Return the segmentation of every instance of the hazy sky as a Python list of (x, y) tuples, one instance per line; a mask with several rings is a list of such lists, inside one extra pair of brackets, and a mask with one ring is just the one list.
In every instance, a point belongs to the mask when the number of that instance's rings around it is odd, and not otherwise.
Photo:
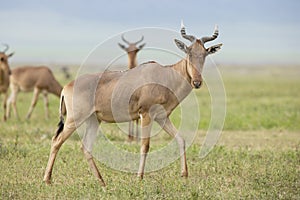
[[(131, 29), (146, 27), (159, 27), (179, 31), (181, 18), (184, 20), (188, 33), (192, 33), (199, 37), (212, 34), (215, 23), (219, 25), (220, 36), (217, 41), (210, 44), (223, 42), (223, 50), (213, 57), (217, 62), (229, 64), (240, 63), (245, 64), (249, 63), (292, 64), (300, 64), (300, 13), (300, 0), (284, 0), (280, 1), (266, 0), (239, 1), (232, 0), (196, 1), (170, 0), (152, 0), (146, 1), (138, 0), (120, 1), (112, 0), (108, 1), (58, 0), (47, 1), (39, 0), (11, 0), (1, 2), (0, 11), (1, 30), (0, 35), (0, 42), (9, 44), (12, 51), (17, 52), (11, 62), (43, 62), (47, 63), (68, 62), (80, 63), (96, 45), (112, 36)], [(118, 45), (112, 47), (119, 51)], [(161, 40), (158, 34), (155, 39)]]

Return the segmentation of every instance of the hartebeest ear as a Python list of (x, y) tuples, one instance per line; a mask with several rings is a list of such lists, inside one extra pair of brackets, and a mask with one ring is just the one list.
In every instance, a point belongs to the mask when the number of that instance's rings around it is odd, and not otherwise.
[(224, 44), (218, 44), (213, 46), (212, 46), (206, 49), (206, 50), (208, 54), (212, 54), (216, 52), (220, 49), (222, 48), (220, 47)]
[(7, 57), (10, 57), (14, 55), (14, 52), (13, 52), (9, 54), (8, 53)]
[(146, 44), (147, 43), (142, 43), (144, 44), (141, 44), (138, 48), (140, 51)]
[(127, 50), (125, 46), (119, 43), (118, 44), (122, 49), (126, 51)]
[(189, 52), (187, 50), (187, 46), (182, 42), (179, 40), (176, 39), (174, 40), (178, 48), (185, 52), (185, 53)]

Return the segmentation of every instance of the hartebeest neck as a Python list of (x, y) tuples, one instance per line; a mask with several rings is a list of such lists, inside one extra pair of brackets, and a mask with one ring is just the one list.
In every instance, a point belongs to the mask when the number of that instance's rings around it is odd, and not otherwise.
[(136, 67), (137, 65), (137, 61), (136, 54), (132, 53), (133, 54), (128, 53), (128, 68), (131, 69)]
[(176, 73), (178, 75), (173, 75), (173, 79), (171, 83), (171, 87), (173, 88), (173, 92), (175, 93), (177, 97), (179, 102), (180, 102), (192, 91), (192, 87), (190, 83), (191, 81), (191, 77), (188, 73), (187, 67), (187, 63), (186, 59), (182, 59), (177, 63), (171, 66)]
[(187, 65), (188, 64), (186, 59), (183, 59), (181, 60), (177, 63), (173, 65), (172, 66), (174, 70), (178, 72), (181, 76), (185, 78), (185, 79), (189, 84), (191, 81), (191, 76), (188, 74)]
[(9, 86), (9, 72), (8, 70), (4, 70), (0, 69), (0, 90), (1, 90), (0, 92), (6, 91)]
[(53, 83), (52, 82), (52, 87), (50, 87), (49, 92), (59, 97), (60, 97), (61, 91), (62, 91), (62, 87), (55, 79)]

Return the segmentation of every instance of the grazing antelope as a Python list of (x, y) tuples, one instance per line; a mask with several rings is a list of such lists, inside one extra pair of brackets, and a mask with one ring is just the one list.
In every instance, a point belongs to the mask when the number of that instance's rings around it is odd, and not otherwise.
[(0, 51), (0, 96), (3, 92), (4, 96), (3, 103), (3, 107), (4, 111), (3, 120), (6, 121), (6, 103), (8, 94), (9, 82), (9, 77), (11, 73), (11, 71), (8, 62), (8, 58), (9, 58), (15, 53), (11, 53), (7, 55), (6, 56), (6, 52), (9, 48), (10, 47), (6, 44), (3, 44), (4, 47), (5, 45), (5, 49), (2, 51)]
[[(125, 45), (118, 43), (121, 48), (127, 52), (128, 58), (128, 68), (131, 69), (136, 67), (137, 65), (137, 54), (145, 45), (145, 43), (141, 44), (142, 45), (137, 46), (137, 44), (143, 41), (144, 37), (142, 35), (142, 37), (139, 41), (135, 42), (131, 42), (127, 41), (124, 37), (124, 35), (122, 35), (122, 39), (128, 46), (129, 47), (125, 47)], [(133, 141), (134, 135), (134, 124), (131, 120), (129, 123), (129, 132), (128, 139), (129, 141)], [(137, 119), (136, 122), (136, 138), (138, 141), (138, 129), (139, 119)]]
[(169, 116), (182, 100), (191, 92), (193, 88), (200, 88), (203, 80), (201, 74), (206, 56), (219, 50), (222, 44), (215, 45), (208, 48), (204, 48), (204, 44), (217, 38), (218, 34), (217, 27), (211, 37), (203, 37), (199, 39), (191, 35), (186, 35), (184, 26), (181, 27), (181, 36), (193, 43), (189, 47), (175, 38), (175, 42), (179, 49), (186, 53), (186, 57), (174, 65), (163, 66), (155, 62), (148, 62), (130, 70), (124, 71), (105, 72), (96, 74), (84, 75), (65, 86), (61, 95), (61, 105), (65, 105), (67, 110), (67, 114), (65, 123), (61, 113), (59, 126), (55, 135), (52, 139), (50, 154), (44, 177), (44, 181), (49, 184), (55, 160), (60, 147), (81, 124), (86, 123), (86, 131), (82, 139), (83, 141), (82, 149), (91, 169), (102, 185), (106, 185), (93, 159), (92, 152), (92, 147), (96, 137), (97, 131), (101, 122), (115, 123), (116, 122), (126, 122), (140, 118), (142, 130), (141, 137), (140, 162), (138, 172), (138, 177), (143, 178), (146, 157), (149, 150), (150, 134), (153, 121), (155, 121), (171, 136), (175, 138), (179, 146), (181, 161), (181, 174), (184, 178), (188, 176), (188, 171), (186, 162), (185, 141), (180, 135), (175, 127), (170, 120)]
[(8, 107), (6, 115), (8, 117), (10, 117), (10, 104), (12, 104), (14, 114), (19, 120), (19, 117), (16, 104), (17, 96), (20, 91), (28, 92), (33, 90), (33, 96), (30, 108), (26, 116), (27, 119), (29, 119), (37, 102), (39, 94), (42, 93), (44, 98), (45, 110), (45, 116), (47, 120), (49, 117), (49, 110), (48, 108), (49, 104), (48, 97), (48, 93), (51, 93), (59, 97), (62, 90), (62, 87), (55, 78), (52, 72), (48, 67), (44, 66), (35, 67), (29, 66), (26, 66), (17, 68), (11, 70), (10, 83), (11, 94), (7, 102)]
[(61, 70), (65, 77), (66, 80), (67, 78), (67, 80), (71, 78), (71, 76), (69, 68), (66, 66), (65, 66), (61, 68)]

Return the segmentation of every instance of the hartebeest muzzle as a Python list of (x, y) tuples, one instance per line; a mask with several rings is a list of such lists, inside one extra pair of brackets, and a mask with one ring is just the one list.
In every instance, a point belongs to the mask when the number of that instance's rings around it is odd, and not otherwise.
[(197, 77), (192, 78), (191, 83), (192, 87), (196, 89), (199, 89), (201, 87), (203, 80), (201, 74), (199, 75), (195, 76)]
[(197, 89), (201, 87), (202, 83), (202, 81), (193, 81), (193, 86)]

